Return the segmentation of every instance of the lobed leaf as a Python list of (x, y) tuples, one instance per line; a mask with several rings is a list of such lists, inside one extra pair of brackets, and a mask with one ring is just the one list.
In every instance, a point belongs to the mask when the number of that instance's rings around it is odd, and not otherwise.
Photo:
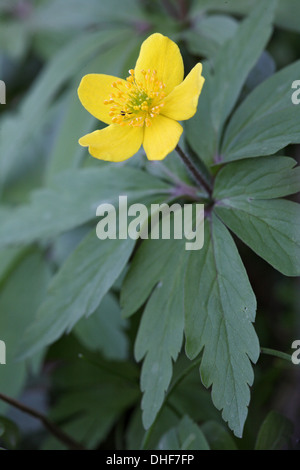
[(47, 297), (37, 313), (36, 320), (25, 332), (20, 348), (22, 358), (30, 356), (35, 352), (57, 340), (65, 331), (70, 331), (80, 318), (92, 314), (96, 309), (107, 292), (123, 270), (131, 254), (135, 241), (130, 239), (99, 240), (93, 230), (81, 243), (64, 264), (60, 271), (54, 277), (50, 285)]
[(186, 352), (191, 359), (196, 357), (204, 348), (200, 369), (201, 380), (206, 387), (212, 386), (212, 399), (217, 409), (222, 410), (223, 418), (238, 437), (241, 437), (250, 399), (249, 387), (253, 382), (253, 372), (250, 361), (256, 362), (259, 355), (259, 343), (252, 324), (255, 318), (256, 306), (256, 300), (250, 284), (244, 267), (232, 238), (226, 228), (214, 214), (210, 222), (206, 220), (205, 225), (205, 241), (203, 249), (197, 254), (191, 253), (187, 266), (185, 280), (185, 318)]
[(292, 103), (292, 83), (300, 74), (300, 61), (297, 61), (272, 76), (257, 87), (241, 104), (232, 117), (226, 130), (221, 151), (222, 159), (229, 161), (243, 158), (260, 156), (273, 154), (291, 143), (300, 143), (300, 107)]
[(215, 180), (213, 196), (216, 200), (231, 198), (244, 198), (245, 200), (249, 197), (252, 199), (270, 199), (287, 196), (296, 193), (300, 190), (300, 167), (294, 168), (297, 163), (294, 159), (287, 157), (274, 156), (270, 157), (261, 157), (258, 162), (251, 159), (241, 160), (227, 164), (219, 171)]
[(276, 269), (287, 276), (298, 276), (300, 273), (300, 205), (293, 202), (281, 199), (273, 200), (261, 200), (248, 197), (229, 197), (217, 203), (215, 207), (215, 212), (234, 233), (256, 253), (264, 259)]
[(277, 0), (272, 0), (266, 3), (261, 1), (248, 18), (244, 20), (235, 33), (220, 49), (213, 62), (214, 72), (212, 78), (204, 67), (203, 75), (206, 79), (199, 101), (198, 110), (194, 118), (186, 122), (187, 137), (192, 148), (206, 164), (218, 163), (221, 159), (218, 153), (223, 125), (234, 107), (247, 77), (249, 73), (259, 58), (271, 34), (271, 25)]
[(124, 314), (127, 316), (135, 312), (147, 299), (151, 293), (140, 323), (135, 345), (135, 357), (138, 362), (145, 356), (141, 376), (141, 387), (144, 394), (142, 402), (143, 416), (143, 422), (146, 429), (151, 426), (163, 402), (166, 391), (170, 383), (172, 375), (172, 360), (175, 361), (181, 348), (183, 336), (183, 274), (187, 257), (182, 240), (161, 240), (145, 240), (136, 255), (124, 282), (121, 297), (121, 303), (124, 307)]
[(191, 420), (188, 416), (184, 416), (177, 426), (171, 429), (166, 433), (162, 437), (159, 442), (158, 447), (159, 450), (209, 450), (209, 446), (207, 441), (202, 431), (196, 423)]
[(96, 210), (99, 204), (104, 203), (118, 204), (119, 194), (124, 194), (128, 196), (128, 204), (141, 198), (145, 201), (158, 195), (167, 193), (170, 188), (168, 184), (146, 173), (136, 169), (127, 167), (118, 167), (106, 166), (105, 168), (75, 169), (64, 172), (56, 176), (47, 187), (33, 192), (31, 202), (27, 205), (17, 207), (13, 212), (5, 208), (0, 229), (0, 247), (15, 244), (28, 244), (40, 239), (48, 239), (87, 222), (96, 217)]

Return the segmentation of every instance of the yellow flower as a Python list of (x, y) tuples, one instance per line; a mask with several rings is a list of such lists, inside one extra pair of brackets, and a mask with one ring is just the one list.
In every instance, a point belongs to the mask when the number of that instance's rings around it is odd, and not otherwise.
[(117, 162), (125, 160), (134, 155), (143, 144), (148, 160), (160, 160), (165, 158), (176, 146), (183, 131), (182, 127), (177, 121), (187, 120), (195, 114), (197, 108), (199, 96), (204, 82), (202, 75), (202, 66), (199, 62), (183, 81), (184, 73), (183, 61), (178, 47), (174, 42), (159, 33), (154, 33), (143, 42), (137, 62), (134, 70), (129, 70), (130, 76), (125, 80), (102, 74), (90, 74), (83, 77), (78, 90), (79, 99), (85, 108), (94, 116), (108, 125), (106, 128), (87, 134), (79, 140), (80, 145), (88, 147), (90, 154), (98, 159)]

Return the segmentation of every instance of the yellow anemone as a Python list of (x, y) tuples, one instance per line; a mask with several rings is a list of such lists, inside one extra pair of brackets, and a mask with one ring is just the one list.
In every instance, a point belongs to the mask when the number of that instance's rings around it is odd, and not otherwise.
[(178, 46), (168, 38), (156, 32), (150, 36), (143, 42), (135, 68), (129, 71), (129, 77), (125, 80), (102, 74), (88, 74), (82, 78), (78, 91), (79, 98), (83, 106), (94, 116), (108, 125), (106, 128), (87, 134), (79, 140), (80, 145), (88, 147), (90, 154), (98, 159), (117, 162), (125, 160), (134, 155), (143, 144), (148, 160), (160, 160), (165, 158), (177, 145), (183, 130), (181, 125), (177, 121), (186, 120), (192, 117), (196, 111), (199, 97), (204, 81), (202, 74), (202, 66), (199, 62), (191, 71), (184, 80), (184, 70), (182, 57)]

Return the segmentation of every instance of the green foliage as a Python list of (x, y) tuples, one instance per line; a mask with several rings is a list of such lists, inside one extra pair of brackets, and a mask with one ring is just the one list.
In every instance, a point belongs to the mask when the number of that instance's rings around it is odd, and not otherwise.
[(9, 419), (3, 416), (0, 416), (0, 439), (10, 448), (15, 448), (19, 440), (19, 430), (15, 423)]
[[(290, 399), (284, 387), (283, 362), (265, 362), (259, 345), (288, 350), (297, 336), (294, 277), (300, 276), (300, 216), (296, 193), (300, 190), (299, 160), (300, 106), (292, 103), (292, 82), (300, 78), (300, 61), (295, 61), (275, 72), (281, 57), (272, 54), (282, 37), (299, 57), (299, 2), (295, 0), (243, 1), (198, 0), (178, 2), (126, 0), (121, 3), (116, 0), (40, 0), (28, 2), (30, 10), (20, 12), (19, 2), (2, 0), (0, 7), (0, 77), (9, 83), (6, 107), (0, 106), (0, 339), (7, 344), (7, 365), (0, 365), (0, 392), (22, 400), (22, 393), (37, 385), (45, 414), (65, 432), (89, 449), (235, 450), (240, 448), (271, 449), (294, 448), (293, 425), (284, 415), (291, 409), (272, 410)], [(78, 144), (79, 137), (102, 126), (82, 108), (76, 93), (81, 78), (85, 73), (102, 73), (125, 77), (134, 64), (143, 38), (157, 30), (179, 42), (187, 72), (201, 59), (205, 80), (196, 115), (185, 123), (181, 146), (210, 189), (199, 187), (174, 151), (162, 162), (146, 162), (143, 151), (128, 161), (116, 164), (94, 160)], [(187, 251), (183, 239), (162, 240), (100, 239), (96, 238), (96, 210), (100, 203), (118, 204), (119, 195), (128, 195), (128, 203), (201, 203), (205, 204), (204, 245), (201, 250)], [(66, 443), (43, 431), (37, 435), (0, 415), (0, 446), (8, 448), (32, 446), (43, 449), (66, 449)], [(293, 401), (295, 421), (300, 417), (299, 399)], [(0, 401), (1, 414), (8, 413), (8, 406)], [(295, 31), (296, 44), (285, 29)]]
[(288, 419), (276, 412), (272, 410), (268, 415), (262, 424), (258, 434), (256, 443), (255, 450), (282, 450), (285, 446), (289, 444), (293, 431), (293, 425)]
[(163, 435), (159, 443), (158, 448), (160, 450), (209, 450), (208, 444), (201, 430), (189, 417), (185, 416), (181, 421), (176, 428), (170, 429), (167, 433)]
[(292, 103), (291, 96), (291, 85), (293, 81), (293, 77), (299, 76), (300, 70), (300, 60), (274, 75), (264, 82), (251, 93), (234, 114), (229, 124), (224, 137), (224, 141), (221, 152), (222, 158), (227, 161), (243, 158), (274, 154), (276, 152), (291, 143), (299, 143), (300, 128), (299, 119), (299, 108)]
[[(241, 24), (237, 31), (219, 50), (213, 61), (213, 77), (209, 73), (207, 79), (208, 85), (204, 89), (199, 100), (198, 110), (194, 118), (186, 122), (186, 128), (189, 141), (194, 150), (207, 164), (217, 163), (222, 159), (219, 155), (219, 148), (222, 128), (234, 106), (249, 73), (259, 58), (271, 34), (271, 27), (276, 1), (271, 0), (267, 5), (261, 2), (257, 9)], [(204, 130), (199, 140), (199, 128)]]
[(175, 361), (181, 348), (183, 336), (184, 316), (183, 295), (184, 263), (187, 256), (182, 242), (182, 246), (178, 247), (178, 241), (164, 240), (149, 240), (143, 244), (139, 250), (124, 282), (121, 301), (124, 306), (124, 312), (126, 316), (139, 308), (152, 292), (151, 297), (144, 312), (135, 343), (135, 358), (140, 361), (146, 355), (143, 365), (141, 379), (141, 388), (145, 392), (142, 403), (143, 412), (143, 420), (146, 430), (152, 424), (163, 402), (165, 393), (170, 383), (172, 375), (172, 359)]
[(210, 240), (201, 251), (199, 257), (191, 255), (186, 273), (185, 300), (185, 316), (186, 350), (188, 356), (193, 360), (201, 351), (205, 347), (201, 362), (200, 371), (202, 382), (207, 387), (212, 386), (212, 398), (215, 405), (218, 409), (223, 409), (223, 417), (237, 436), (241, 437), (250, 398), (250, 394), (248, 385), (252, 385), (254, 379), (249, 359), (256, 363), (259, 355), (259, 345), (252, 324), (255, 318), (256, 306), (256, 301), (241, 260), (230, 234), (215, 215), (211, 221), (206, 223), (205, 236), (206, 240)]

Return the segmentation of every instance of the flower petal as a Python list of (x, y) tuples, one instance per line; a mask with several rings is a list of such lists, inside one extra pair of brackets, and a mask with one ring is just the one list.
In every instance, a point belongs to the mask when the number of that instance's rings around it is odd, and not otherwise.
[(183, 130), (182, 126), (178, 122), (163, 116), (159, 115), (152, 120), (151, 126), (145, 128), (144, 140), (143, 144), (148, 160), (162, 160), (171, 152), (172, 152), (178, 143)]
[(113, 124), (101, 130), (98, 130), (84, 136), (79, 140), (79, 144), (83, 146), (88, 146), (90, 154), (94, 157), (102, 160), (118, 162), (126, 160), (135, 154), (141, 146), (143, 139), (143, 128), (139, 127), (133, 127), (125, 126), (123, 127), (117, 124)]
[(202, 70), (202, 64), (198, 63), (187, 76), (183, 82), (179, 85), (165, 98), (165, 102), (163, 107), (161, 110), (161, 114), (177, 121), (190, 119), (196, 112), (199, 98), (205, 79), (201, 74)]
[(104, 100), (108, 100), (111, 94), (114, 90), (111, 83), (121, 79), (113, 76), (101, 74), (88, 74), (83, 77), (78, 89), (78, 95), (82, 104), (87, 110), (91, 114), (101, 121), (107, 124), (111, 124), (113, 119), (109, 116), (110, 106), (104, 104)]
[(178, 46), (168, 38), (159, 33), (155, 33), (148, 37), (143, 43), (141, 47), (140, 52), (135, 68), (135, 74), (138, 81), (142, 81), (143, 77), (140, 70), (157, 70), (157, 76), (166, 86), (165, 91), (167, 95), (171, 90), (182, 82), (184, 75), (184, 69), (182, 57)]

